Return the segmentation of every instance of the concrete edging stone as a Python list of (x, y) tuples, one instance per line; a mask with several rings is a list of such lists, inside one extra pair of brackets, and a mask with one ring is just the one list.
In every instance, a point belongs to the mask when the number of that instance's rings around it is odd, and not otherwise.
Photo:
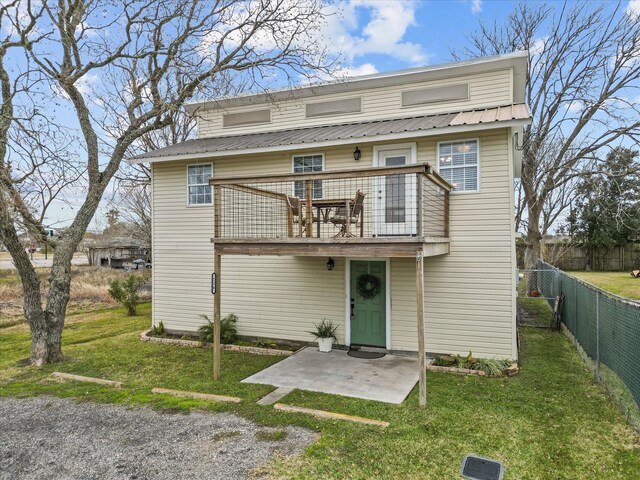
[[(145, 342), (158, 343), (168, 345), (175, 345), (184, 346), (192, 348), (212, 348), (212, 344), (193, 340), (188, 340), (168, 338), (154, 337), (149, 335), (150, 331), (148, 330), (140, 334), (140, 340)], [(294, 351), (257, 347), (236, 345), (232, 344), (221, 344), (221, 347), (225, 350), (235, 351), (260, 355), (281, 356), (290, 356), (294, 354)]]

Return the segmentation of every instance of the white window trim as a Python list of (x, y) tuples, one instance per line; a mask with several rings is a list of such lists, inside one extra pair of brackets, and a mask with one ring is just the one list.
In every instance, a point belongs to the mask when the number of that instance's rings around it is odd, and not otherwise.
[(408, 143), (386, 144), (378, 145), (374, 145), (373, 147), (372, 166), (375, 167), (381, 166), (378, 163), (378, 157), (380, 152), (391, 150), (409, 149), (411, 153), (410, 152), (409, 164), (417, 164), (417, 142), (410, 142)]
[(198, 166), (211, 166), (211, 178), (215, 177), (214, 176), (214, 168), (213, 163), (197, 163), (186, 165), (185, 171), (186, 189), (186, 206), (189, 208), (195, 208), (208, 207), (213, 205), (213, 187), (211, 194), (212, 201), (210, 203), (194, 204), (190, 204), (189, 191), (189, 186), (200, 186), (204, 184), (193, 185), (189, 185), (189, 167)]
[[(294, 163), (296, 157), (315, 156), (322, 156), (322, 168), (321, 172), (325, 172), (325, 153), (315, 152), (313, 153), (297, 153), (292, 155), (291, 160), (291, 173), (295, 173), (295, 168)], [(292, 196), (295, 196), (295, 180), (291, 185), (291, 192)], [(323, 190), (323, 197), (324, 195), (324, 188)]]
[[(373, 146), (372, 163), (372, 167), (381, 167), (379, 161), (380, 153), (389, 151), (404, 150), (409, 150), (410, 152), (407, 165), (416, 164), (417, 162), (417, 142), (408, 142), (406, 143), (402, 143), (375, 145)], [(376, 221), (377, 215), (374, 213), (374, 231), (375, 235), (379, 235), (381, 232), (382, 224), (377, 219)], [(404, 224), (409, 226), (409, 231), (413, 231), (413, 229), (417, 227), (417, 221), (409, 220)], [(376, 211), (381, 207), (375, 197), (372, 200), (372, 207), (374, 212)], [(408, 187), (414, 190), (409, 195), (413, 202), (417, 201), (417, 196), (415, 190), (415, 186)], [(380, 188), (380, 180), (374, 180), (374, 188)]]
[[(449, 140), (445, 140), (437, 142), (436, 151), (436, 170), (440, 175), (440, 166), (439, 161), (440, 153), (440, 145), (444, 143), (463, 142), (477, 141), (477, 188), (474, 190), (467, 190), (461, 191), (454, 188), (450, 193), (455, 195), (459, 195), (472, 194), (480, 193), (481, 189), (481, 146), (479, 138), (463, 138), (461, 139)], [(465, 166), (461, 166), (458, 168), (462, 168)]]

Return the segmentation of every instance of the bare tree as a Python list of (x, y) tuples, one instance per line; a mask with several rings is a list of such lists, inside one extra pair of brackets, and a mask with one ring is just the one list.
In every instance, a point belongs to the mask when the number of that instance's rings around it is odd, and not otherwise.
[(533, 5), (522, 1), (501, 25), (483, 26), (469, 37), (470, 46), (459, 52), (451, 52), (456, 58), (492, 55), (528, 50), (527, 85), (525, 95), (533, 116), (533, 124), (525, 128), (523, 145), (523, 164), (521, 180), (521, 204), (517, 210), (522, 215), (526, 213), (526, 266), (531, 268), (541, 253), (542, 234), (567, 206), (566, 195), (570, 190), (568, 186), (587, 171), (591, 171), (601, 149), (613, 147), (625, 137), (637, 142), (640, 132), (640, 105), (634, 100), (640, 86), (640, 22), (624, 12), (620, 4), (585, 4)]
[[(0, 122), (0, 236), (11, 254), (22, 281), (25, 297), (23, 310), (32, 334), (30, 362), (36, 365), (62, 360), (61, 340), (71, 281), (71, 260), (110, 182), (137, 141), (150, 133), (171, 125), (175, 113), (192, 97), (214, 95), (220, 82), (259, 86), (276, 75), (280, 82), (316, 74), (328, 75), (328, 61), (313, 34), (322, 20), (323, 6), (320, 1), (299, 0), (215, 1), (183, 0), (152, 0), (105, 3), (95, 0), (30, 2), (17, 0), (0, 11), (0, 15), (13, 7), (12, 29), (0, 46), (0, 84), (2, 95)], [(44, 237), (42, 225), (25, 202), (7, 157), (5, 144), (10, 128), (18, 128), (14, 119), (14, 105), (25, 101), (22, 95), (16, 95), (6, 54), (10, 49), (25, 50), (29, 60), (60, 100), (60, 110), (51, 109), (46, 116), (70, 115), (82, 139), (76, 151), (86, 172), (83, 198), (73, 220), (62, 236), (57, 239), (46, 299), (42, 295), (39, 278), (18, 241), (14, 217)]]
[[(129, 235), (147, 246), (151, 246), (152, 235), (151, 216), (152, 211), (151, 190), (151, 172), (149, 166), (144, 164), (126, 164), (115, 177), (117, 183), (112, 202), (118, 204), (121, 211), (122, 218), (126, 222)], [(187, 140), (193, 136), (197, 122), (183, 110), (178, 110), (170, 113), (173, 117), (169, 126), (159, 130), (155, 130), (144, 135), (133, 145), (136, 153), (145, 153), (179, 143)], [(231, 93), (221, 91), (220, 96), (227, 95)]]
[(124, 185), (120, 186), (117, 196), (119, 203), (122, 208), (122, 217), (125, 223), (125, 228), (128, 235), (145, 246), (150, 247), (152, 243), (152, 231), (151, 214), (152, 208), (150, 183), (135, 183), (137, 184)]

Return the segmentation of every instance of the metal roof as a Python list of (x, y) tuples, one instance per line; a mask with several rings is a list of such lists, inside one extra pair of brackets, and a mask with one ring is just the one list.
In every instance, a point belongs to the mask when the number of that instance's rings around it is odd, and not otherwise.
[(399, 134), (415, 133), (419, 137), (421, 132), (449, 127), (458, 127), (467, 125), (492, 124), (514, 120), (527, 120), (531, 117), (528, 107), (523, 103), (499, 107), (477, 110), (402, 118), (310, 127), (275, 131), (204, 138), (190, 140), (140, 155), (131, 159), (132, 162), (141, 163), (149, 161), (168, 160), (184, 157), (207, 155), (218, 156), (222, 153), (233, 155), (237, 155), (258, 149), (294, 146), (304, 147), (326, 142), (346, 140), (373, 140), (378, 137)]

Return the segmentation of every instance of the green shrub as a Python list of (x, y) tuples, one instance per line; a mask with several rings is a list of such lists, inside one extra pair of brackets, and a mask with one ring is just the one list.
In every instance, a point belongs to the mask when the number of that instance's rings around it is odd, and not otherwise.
[(502, 375), (504, 369), (508, 368), (512, 362), (508, 360), (495, 359), (477, 358), (472, 357), (472, 353), (470, 351), (468, 355), (463, 357), (458, 355), (450, 356), (440, 356), (435, 358), (432, 364), (436, 366), (442, 366), (460, 368), (481, 371), (490, 376), (498, 376)]
[(503, 374), (503, 370), (511, 365), (511, 362), (508, 360), (492, 359), (480, 358), (482, 359), (476, 359), (474, 363), (467, 368), (475, 370), (482, 371), (489, 376), (499, 376)]
[(162, 321), (160, 321), (158, 325), (153, 325), (151, 329), (151, 334), (154, 335), (164, 335), (165, 333), (165, 329)]
[[(220, 333), (221, 343), (228, 344), (234, 343), (237, 339), (237, 335), (236, 324), (239, 318), (234, 314), (232, 313), (221, 319), (221, 331)], [(202, 341), (208, 343), (213, 343), (214, 339), (214, 325), (207, 315), (200, 315), (201, 318), (208, 322), (201, 326), (198, 331)]]
[(110, 283), (110, 287), (108, 291), (109, 295), (115, 300), (127, 308), (127, 316), (135, 316), (137, 304), (140, 298), (139, 291), (140, 286), (147, 280), (144, 277), (135, 275), (131, 275), (122, 281), (115, 280)]
[(432, 365), (436, 366), (453, 367), (457, 366), (457, 363), (455, 358), (447, 355), (443, 356), (438, 356), (433, 360)]

